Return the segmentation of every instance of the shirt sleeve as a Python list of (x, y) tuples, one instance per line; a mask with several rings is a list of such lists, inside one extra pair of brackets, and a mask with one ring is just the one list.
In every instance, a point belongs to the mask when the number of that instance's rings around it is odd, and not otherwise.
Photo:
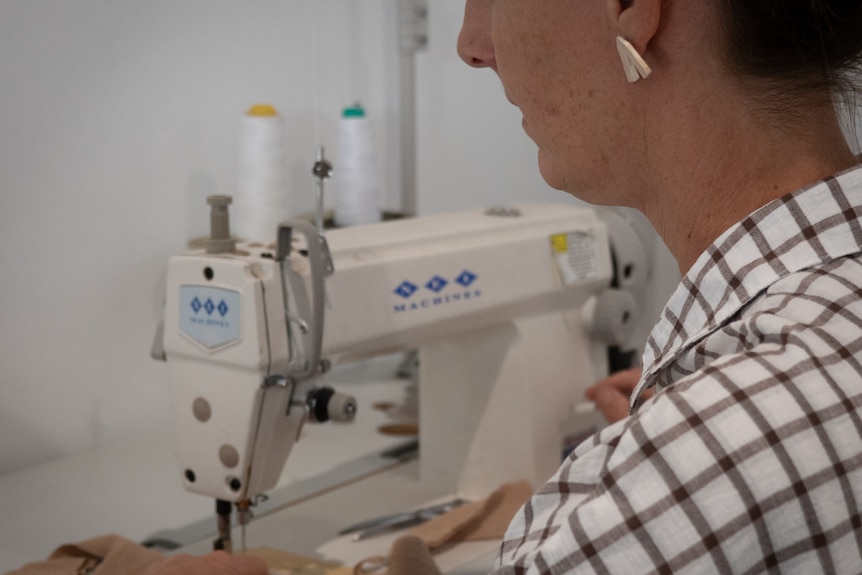
[(513, 520), (502, 543), (494, 574), (599, 573), (759, 573), (784, 564), (813, 565), (813, 572), (840, 572), (840, 561), (860, 561), (859, 502), (854, 494), (862, 493), (862, 446), (858, 440), (859, 394), (849, 399), (823, 383), (821, 373), (799, 374), (791, 385), (781, 379), (778, 356), (765, 363), (759, 354), (746, 352), (727, 356), (654, 396), (637, 414), (605, 429), (579, 446)]

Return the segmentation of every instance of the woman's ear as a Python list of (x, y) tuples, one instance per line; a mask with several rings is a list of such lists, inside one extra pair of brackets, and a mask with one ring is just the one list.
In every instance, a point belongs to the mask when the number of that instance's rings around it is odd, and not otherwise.
[(662, 7), (662, 0), (606, 0), (609, 21), (613, 29), (633, 46), (641, 55), (645, 53), (649, 43), (657, 33), (660, 23)]

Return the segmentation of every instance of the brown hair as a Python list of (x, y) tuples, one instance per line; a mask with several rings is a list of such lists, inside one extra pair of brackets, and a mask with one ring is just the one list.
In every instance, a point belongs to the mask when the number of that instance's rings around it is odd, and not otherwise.
[(754, 80), (758, 85), (783, 94), (804, 92), (815, 97), (838, 93), (846, 97), (859, 90), (860, 73), (858, 67), (862, 58), (862, 0), (716, 0), (721, 12), (724, 26), (725, 54), (729, 65), (744, 80)]

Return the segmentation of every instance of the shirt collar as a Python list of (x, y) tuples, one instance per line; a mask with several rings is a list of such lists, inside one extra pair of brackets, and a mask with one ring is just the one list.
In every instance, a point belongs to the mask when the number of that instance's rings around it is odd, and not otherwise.
[(723, 233), (699, 258), (685, 276), (668, 302), (647, 342), (643, 358), (643, 375), (631, 398), (631, 410), (636, 409), (640, 392), (654, 385), (659, 372), (692, 346), (719, 328), (744, 306), (781, 277), (826, 261), (862, 251), (862, 165), (851, 169), (777, 199), (762, 207)]

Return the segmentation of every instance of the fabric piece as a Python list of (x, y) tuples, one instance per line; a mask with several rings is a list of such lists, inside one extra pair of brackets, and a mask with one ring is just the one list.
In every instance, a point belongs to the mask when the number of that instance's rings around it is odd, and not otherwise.
[(63, 545), (53, 552), (47, 561), (31, 563), (6, 575), (113, 575), (117, 574), (134, 575), (143, 573), (150, 564), (164, 557), (160, 554), (116, 535), (106, 535), (75, 544)]
[(440, 575), (440, 571), (437, 567), (426, 545), (421, 539), (411, 536), (404, 536), (394, 542), (389, 555), (389, 568), (386, 575)]
[(351, 575), (355, 570), (337, 564), (265, 547), (248, 549), (242, 554), (256, 556), (265, 561), (273, 575)]
[(444, 546), (468, 541), (499, 540), (517, 511), (529, 498), (534, 489), (526, 480), (504, 484), (483, 500), (463, 504), (448, 512), (415, 527), (394, 543), (388, 556), (377, 556), (366, 558), (355, 566), (354, 571), (356, 575), (368, 574), (393, 575), (411, 574), (420, 575), (435, 575), (440, 572), (433, 561), (432, 552)]
[(396, 540), (391, 547), (388, 558), (374, 557), (364, 561), (356, 566), (353, 571), (354, 575), (367, 575), (371, 574), (380, 575), (442, 575), (424, 541), (415, 536), (407, 535)]
[[(858, 167), (769, 203), (724, 233), (696, 262), (668, 303), (645, 348), (643, 377), (633, 398), (632, 415), (585, 441), (521, 510), (505, 535), (495, 573), (751, 573), (858, 573), (862, 564), (862, 245), (862, 169)], [(639, 406), (639, 393), (655, 385), (658, 393)]]
[(464, 504), (446, 513), (417, 526), (407, 533), (425, 542), (431, 550), (452, 542), (499, 539), (503, 536), (509, 523), (517, 511), (529, 498), (533, 490), (527, 481), (504, 484), (484, 500)]
[(76, 575), (88, 573), (99, 563), (96, 561), (90, 561), (86, 558), (59, 558), (43, 561), (30, 563), (16, 570), (7, 573), (6, 575)]
[(458, 539), (462, 541), (476, 541), (499, 540), (503, 537), (509, 524), (520, 508), (527, 502), (534, 491), (533, 487), (526, 481), (522, 481), (505, 484), (493, 495), (494, 499), (478, 520), (468, 525)]
[[(75, 544), (63, 545), (53, 552), (47, 561), (32, 563), (6, 575), (141, 575), (154, 563), (163, 559), (163, 555), (116, 535), (107, 535)], [(333, 563), (322, 561), (268, 548), (254, 548), (246, 551), (245, 554), (257, 556), (264, 560), (271, 569), (274, 575), (350, 575), (354, 570)]]

